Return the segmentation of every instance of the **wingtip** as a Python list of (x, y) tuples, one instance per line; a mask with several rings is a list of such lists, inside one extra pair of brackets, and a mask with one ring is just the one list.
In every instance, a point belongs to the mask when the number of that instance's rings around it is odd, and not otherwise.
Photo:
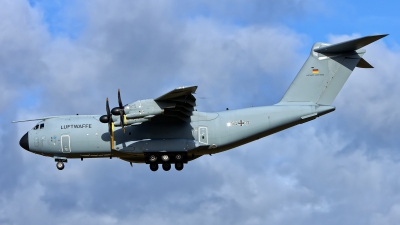
[(380, 38), (383, 38), (389, 35), (390, 34), (382, 34), (378, 35), (373, 35), (378, 37)]
[(380, 34), (376, 35), (372, 35), (368, 37), (371, 38), (373, 41), (371, 43), (381, 39), (389, 35), (390, 34)]
[(366, 36), (374, 39), (375, 39), (375, 41), (379, 40), (389, 35), (390, 34), (376, 34), (378, 35), (374, 35)]

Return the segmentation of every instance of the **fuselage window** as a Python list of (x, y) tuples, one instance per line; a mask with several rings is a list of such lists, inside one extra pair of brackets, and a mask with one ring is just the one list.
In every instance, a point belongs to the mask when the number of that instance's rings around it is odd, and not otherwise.
[(40, 129), (43, 129), (44, 128), (44, 124), (42, 124), (44, 123), (40, 124)]

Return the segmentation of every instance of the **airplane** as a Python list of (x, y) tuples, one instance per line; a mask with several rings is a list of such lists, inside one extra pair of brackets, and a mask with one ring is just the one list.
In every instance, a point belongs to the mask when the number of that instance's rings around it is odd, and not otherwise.
[(57, 169), (62, 170), (68, 159), (114, 157), (132, 163), (147, 163), (152, 171), (157, 171), (161, 164), (164, 171), (169, 171), (173, 163), (176, 170), (181, 171), (187, 163), (204, 155), (223, 152), (300, 124), (310, 121), (337, 109), (331, 105), (355, 67), (364, 68), (373, 68), (367, 61), (362, 58), (366, 51), (361, 48), (386, 36), (386, 34), (367, 36), (335, 44), (330, 44), (318, 42), (313, 45), (309, 57), (280, 101), (274, 105), (216, 112), (200, 112), (195, 110), (196, 102), (195, 93), (198, 86), (179, 87), (155, 99), (139, 100), (129, 104), (123, 105), (121, 98), (120, 90), (118, 90), (118, 106), (110, 110), (108, 98), (106, 100), (106, 115), (78, 115), (56, 116), (12, 122), (40, 121), (20, 139), (20, 146), (26, 150), (36, 154), (54, 158)]

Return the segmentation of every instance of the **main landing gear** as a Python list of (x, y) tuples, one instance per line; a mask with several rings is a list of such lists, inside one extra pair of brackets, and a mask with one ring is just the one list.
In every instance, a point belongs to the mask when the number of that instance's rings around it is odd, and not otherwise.
[(177, 171), (181, 171), (183, 169), (184, 165), (182, 162), (179, 162), (175, 163), (175, 168)]
[(157, 171), (159, 167), (159, 164), (162, 164), (162, 167), (164, 171), (169, 171), (171, 168), (171, 164), (175, 164), (175, 168), (177, 171), (181, 171), (183, 169), (185, 161), (184, 162), (184, 157), (185, 156), (180, 153), (171, 153), (167, 154), (151, 154), (147, 156), (147, 160), (149, 164), (151, 172), (152, 171)]
[(162, 169), (163, 167), (164, 171), (169, 171), (171, 168), (171, 164), (168, 162), (166, 162), (162, 164)]
[(150, 169), (153, 171), (157, 171), (159, 167), (157, 163), (150, 163)]

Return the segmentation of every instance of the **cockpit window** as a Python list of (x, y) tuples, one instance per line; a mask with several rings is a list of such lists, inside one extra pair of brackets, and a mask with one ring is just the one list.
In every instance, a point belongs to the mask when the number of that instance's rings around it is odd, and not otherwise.
[(40, 123), (42, 124), (38, 124), (32, 129), (34, 130), (43, 129), (44, 127), (44, 123)]

